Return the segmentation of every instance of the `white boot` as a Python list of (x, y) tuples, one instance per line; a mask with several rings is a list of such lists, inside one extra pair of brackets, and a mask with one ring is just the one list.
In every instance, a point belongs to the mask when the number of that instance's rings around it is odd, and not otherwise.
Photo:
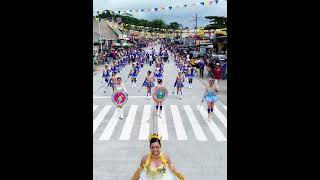
[(192, 89), (192, 84), (190, 84), (190, 88)]
[(123, 119), (123, 106), (120, 110), (120, 119)]
[(211, 119), (211, 113), (208, 113), (208, 120), (210, 123)]
[(117, 110), (118, 118), (121, 118), (121, 108), (117, 107)]

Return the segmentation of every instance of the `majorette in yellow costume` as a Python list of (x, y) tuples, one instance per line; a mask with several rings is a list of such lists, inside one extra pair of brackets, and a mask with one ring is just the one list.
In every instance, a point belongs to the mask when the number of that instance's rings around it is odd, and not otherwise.
[(143, 157), (141, 161), (140, 166), (132, 177), (131, 180), (172, 180), (174, 179), (170, 172), (169, 173), (168, 168), (179, 180), (183, 180), (185, 179), (183, 175), (175, 169), (174, 165), (173, 164), (168, 155), (167, 155), (162, 152), (160, 152), (161, 142), (160, 144), (161, 139), (162, 138), (157, 135), (159, 134), (154, 134), (149, 136), (150, 144), (150, 151), (147, 155)]

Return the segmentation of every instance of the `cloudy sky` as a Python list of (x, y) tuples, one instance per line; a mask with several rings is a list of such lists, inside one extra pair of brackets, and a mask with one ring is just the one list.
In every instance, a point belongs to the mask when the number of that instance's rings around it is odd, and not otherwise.
[[(195, 26), (195, 22), (194, 18), (197, 12), (199, 18), (198, 19), (198, 26), (206, 26), (210, 21), (204, 18), (206, 16), (227, 16), (227, 0), (219, 0), (218, 5), (214, 2), (209, 6), (205, 6), (201, 5), (199, 6), (183, 7), (175, 9), (169, 10), (162, 10), (159, 12), (145, 11), (147, 12), (132, 13), (133, 16), (139, 19), (153, 20), (154, 19), (162, 19), (168, 24), (175, 21), (181, 24), (185, 27), (193, 28)], [(206, 0), (93, 0), (93, 11), (112, 10), (116, 11), (119, 10), (136, 10), (164, 7), (187, 4), (187, 5), (195, 3), (203, 2)]]

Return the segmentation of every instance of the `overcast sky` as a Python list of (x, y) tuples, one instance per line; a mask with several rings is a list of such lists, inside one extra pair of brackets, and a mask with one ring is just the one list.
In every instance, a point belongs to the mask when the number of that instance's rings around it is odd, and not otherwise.
[[(209, 24), (209, 20), (208, 20), (203, 17), (208, 16), (227, 16), (227, 0), (219, 0), (217, 5), (214, 0), (210, 6), (205, 6), (201, 5), (199, 6), (183, 7), (175, 9), (169, 10), (162, 10), (159, 12), (154, 12), (150, 11), (135, 13), (131, 13), (133, 16), (139, 19), (153, 20), (154, 19), (162, 19), (168, 24), (175, 21), (181, 24), (185, 27), (193, 28), (195, 24), (195, 20), (193, 18), (197, 12), (198, 16), (198, 26), (205, 26)], [(131, 10), (147, 9), (187, 4), (187, 5), (195, 3), (203, 2), (206, 0), (93, 0), (93, 11), (112, 10)]]

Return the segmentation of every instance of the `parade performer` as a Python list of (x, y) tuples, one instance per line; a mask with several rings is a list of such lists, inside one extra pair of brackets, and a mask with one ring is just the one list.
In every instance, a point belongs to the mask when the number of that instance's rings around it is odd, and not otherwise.
[(149, 54), (149, 63), (150, 67), (151, 67), (153, 63), (153, 59), (152, 52)]
[(210, 78), (212, 79), (209, 79), (209, 85), (206, 86), (204, 95), (204, 99), (207, 103), (208, 107), (208, 121), (212, 120), (213, 116), (213, 114), (212, 116), (214, 105), (214, 101), (215, 103), (218, 99), (217, 95), (214, 93), (218, 92), (217, 88), (214, 85), (214, 79)]
[(116, 74), (115, 72), (112, 72), (112, 76), (110, 80), (108, 85), (111, 87), (112, 87), (112, 90), (114, 93), (115, 89), (115, 84), (117, 83), (117, 79)]
[(174, 86), (175, 87), (177, 87), (177, 97), (181, 99), (182, 99), (182, 87), (184, 87), (183, 83), (185, 78), (184, 77), (181, 72), (178, 72), (178, 77), (177, 75), (176, 80)]
[(156, 53), (154, 49), (152, 47), (152, 60), (153, 58), (152, 65), (156, 60)]
[[(109, 84), (110, 77), (111, 71), (108, 67), (108, 65), (105, 65), (105, 69), (103, 70), (102, 77), (107, 85), (108, 84)], [(103, 92), (106, 93), (106, 90)]]
[(147, 87), (147, 99), (149, 100), (151, 97), (151, 88), (155, 86), (154, 85), (155, 77), (151, 75), (151, 71), (149, 71), (148, 70), (147, 75), (144, 81), (143, 86)]
[(116, 72), (119, 73), (120, 73), (120, 61), (118, 61), (120, 60), (116, 61), (115, 66)]
[(193, 80), (192, 82), (194, 75), (195, 77), (195, 72), (196, 72), (194, 68), (189, 64), (188, 66), (189, 66), (187, 70), (187, 75), (186, 76), (188, 79), (188, 87), (191, 88), (192, 88), (192, 84)]
[[(173, 173), (179, 180), (183, 180), (185, 179), (181, 172), (178, 171), (173, 164), (173, 163), (169, 156), (161, 151), (161, 136), (160, 138), (158, 134), (150, 134), (149, 139), (150, 143), (149, 148), (150, 152), (141, 159), (140, 165), (138, 169), (137, 169), (131, 179), (132, 180), (173, 180), (173, 175), (170, 173)], [(167, 170), (169, 169), (170, 171)]]
[(162, 71), (161, 66), (160, 68), (160, 63), (157, 63), (156, 66), (154, 74), (157, 80), (157, 81), (162, 79), (163, 78)]
[(114, 60), (111, 67), (111, 71), (114, 73), (117, 73), (118, 69), (117, 71), (116, 62)]
[[(115, 90), (118, 91), (122, 91), (127, 94), (127, 93), (124, 83), (122, 83), (122, 81), (121, 77), (117, 77), (117, 81), (115, 85)], [(124, 105), (120, 106), (117, 106), (117, 111), (120, 119), (123, 119), (123, 113)]]
[(184, 63), (183, 70), (183, 74), (186, 75), (187, 73), (188, 68), (187, 63)]
[(168, 62), (169, 64), (169, 55), (167, 49), (165, 49), (164, 54), (164, 58), (165, 62)]
[(135, 63), (132, 64), (132, 69), (131, 69), (129, 74), (128, 77), (128, 78), (131, 77), (131, 79), (132, 87), (136, 87), (137, 76), (138, 76), (139, 71)]
[[(156, 108), (154, 112), (154, 114), (159, 116), (161, 119), (161, 113), (163, 108), (162, 104), (163, 106), (163, 102), (161, 101), (156, 101), (155, 99), (156, 103), (155, 101), (156, 106), (155, 106)], [(157, 82), (157, 84), (154, 90), (155, 93), (157, 90), (157, 89), (162, 88), (164, 88), (162, 79), (158, 79)], [(159, 109), (159, 114), (158, 112)]]
[(105, 68), (103, 70), (102, 77), (105, 82), (105, 83), (109, 83), (109, 82), (111, 71), (108, 66), (109, 65), (105, 65)]

